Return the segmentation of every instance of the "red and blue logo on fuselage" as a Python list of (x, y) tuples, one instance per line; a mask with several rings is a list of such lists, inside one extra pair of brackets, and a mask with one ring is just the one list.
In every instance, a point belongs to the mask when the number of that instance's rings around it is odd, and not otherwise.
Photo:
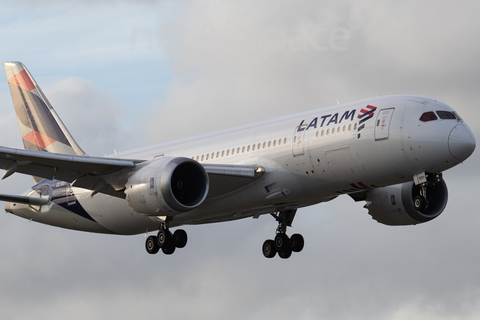
[(360, 131), (364, 129), (365, 127), (365, 122), (370, 119), (373, 118), (374, 114), (374, 113), (376, 110), (378, 108), (370, 105), (367, 105), (365, 109), (361, 109), (358, 116), (358, 119), (360, 119), (358, 128), (357, 130), (358, 134), (357, 138), (359, 139), (361, 136), (361, 135)]

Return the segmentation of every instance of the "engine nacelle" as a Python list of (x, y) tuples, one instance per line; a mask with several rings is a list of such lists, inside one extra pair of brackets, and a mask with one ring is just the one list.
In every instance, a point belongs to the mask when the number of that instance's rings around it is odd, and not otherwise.
[(434, 185), (428, 187), (427, 192), (428, 206), (421, 211), (415, 210), (414, 199), (419, 193), (420, 187), (412, 182), (379, 188), (368, 191), (366, 199), (367, 204), (364, 207), (368, 209), (372, 218), (385, 225), (413, 225), (429, 221), (440, 215), (446, 206), (448, 198), (448, 191), (445, 182), (442, 180)]
[(133, 174), (127, 181), (125, 191), (126, 195), (126, 199), (131, 207), (137, 212), (147, 215), (153, 215), (157, 216), (168, 215), (174, 215), (192, 210), (199, 206), (205, 199), (208, 193), (209, 187), (209, 180), (206, 172), (202, 165), (192, 159), (180, 157), (175, 158), (169, 157), (164, 157), (145, 166)]

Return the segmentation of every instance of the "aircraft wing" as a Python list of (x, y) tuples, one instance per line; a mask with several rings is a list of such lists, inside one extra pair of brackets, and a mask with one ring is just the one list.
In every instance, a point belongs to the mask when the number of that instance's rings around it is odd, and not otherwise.
[[(125, 198), (124, 192), (115, 190), (103, 177), (127, 168), (134, 167), (146, 160), (138, 160), (61, 154), (4, 147), (0, 147), (0, 169), (6, 170), (2, 180), (16, 172), (52, 180), (54, 179), (73, 183), (74, 186), (91, 190), (95, 193), (100, 192), (118, 197)], [(264, 173), (264, 169), (252, 166), (220, 165), (203, 164), (205, 169), (209, 176), (210, 186), (209, 197), (230, 192), (240, 188), (252, 181)]]
[[(6, 170), (3, 179), (16, 172), (53, 180), (55, 179), (72, 183), (78, 187), (95, 190), (97, 186), (106, 186), (102, 183), (103, 179), (99, 176), (107, 175), (129, 167), (133, 167), (138, 163), (145, 162), (142, 160), (134, 160), (84, 156), (61, 154), (19, 149), (4, 147), (0, 147), (0, 169)], [(121, 191), (121, 195), (111, 187), (107, 186), (100, 192), (123, 197), (125, 196)]]
[(265, 171), (263, 167), (231, 165), (211, 164), (203, 164), (206, 171), (209, 176), (209, 190), (208, 197), (212, 197), (218, 195), (227, 193), (239, 189), (249, 183), (261, 176)]

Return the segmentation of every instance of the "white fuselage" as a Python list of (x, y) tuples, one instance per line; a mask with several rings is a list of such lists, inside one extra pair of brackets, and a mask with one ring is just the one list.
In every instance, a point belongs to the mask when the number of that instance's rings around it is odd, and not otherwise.
[[(175, 216), (170, 225), (195, 224), (226, 221), (275, 212), (282, 209), (298, 208), (330, 200), (339, 195), (411, 181), (415, 174), (423, 172), (441, 172), (454, 166), (464, 160), (461, 154), (461, 139), (450, 137), (453, 130), (473, 136), (464, 122), (458, 119), (452, 119), (424, 122), (419, 120), (423, 113), (430, 111), (454, 111), (448, 106), (435, 100), (414, 96), (385, 96), (329, 107), (151, 146), (109, 156), (121, 158), (151, 160), (163, 156), (192, 158), (203, 164), (228, 164), (261, 166), (267, 171), (263, 176), (232, 192), (208, 198), (196, 209)], [(92, 219), (87, 219), (63, 206), (54, 203), (40, 208), (17, 204), (12, 213), (39, 222), (79, 230), (123, 234), (134, 234), (157, 230), (161, 221), (158, 217), (146, 216), (136, 212), (130, 207), (127, 200), (101, 194), (90, 197), (91, 190), (72, 188), (70, 192), (65, 183), (59, 183), (58, 188), (74, 195), (72, 205), (81, 206)]]

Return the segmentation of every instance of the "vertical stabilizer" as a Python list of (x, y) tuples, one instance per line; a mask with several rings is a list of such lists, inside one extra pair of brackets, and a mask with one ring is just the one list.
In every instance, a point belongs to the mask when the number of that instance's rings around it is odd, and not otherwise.
[(79, 155), (85, 154), (75, 141), (49, 102), (46, 97), (25, 66), (19, 62), (5, 62), (3, 64), (7, 77), (16, 113), (20, 128), (25, 149), (30, 150), (41, 151), (64, 154)]

